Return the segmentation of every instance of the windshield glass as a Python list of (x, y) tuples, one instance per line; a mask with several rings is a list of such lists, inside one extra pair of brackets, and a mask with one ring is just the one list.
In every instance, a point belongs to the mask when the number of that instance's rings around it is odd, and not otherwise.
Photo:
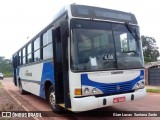
[[(107, 70), (133, 68), (139, 68), (143, 66), (141, 50), (141, 46), (139, 44), (139, 40), (135, 40), (131, 34), (128, 30), (125, 25), (121, 24), (117, 24), (102, 22), (98, 22), (79, 20), (74, 20), (72, 23), (72, 34), (73, 38), (71, 40), (71, 69), (77, 71)], [(136, 28), (137, 30), (138, 32), (138, 28)]]
[[(137, 37), (135, 37), (129, 32), (125, 25), (119, 24), (112, 24), (113, 33), (115, 41), (116, 51), (117, 62), (117, 66), (119, 69), (130, 68), (138, 68), (143, 66), (142, 51), (141, 52), (140, 40), (135, 40), (139, 38)], [(133, 27), (137, 33), (135, 34), (139, 33), (139, 29), (135, 27)]]

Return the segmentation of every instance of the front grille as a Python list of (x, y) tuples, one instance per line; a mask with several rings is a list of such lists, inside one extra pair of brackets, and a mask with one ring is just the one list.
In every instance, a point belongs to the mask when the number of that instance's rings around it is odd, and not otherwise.
[(133, 86), (134, 85), (130, 82), (125, 82), (121, 83), (115, 83), (103, 85), (100, 86), (100, 88), (103, 92), (104, 94), (108, 94), (123, 93), (129, 91), (131, 91)]
[(95, 97), (103, 97), (107, 96), (118, 95), (128, 93), (132, 93), (136, 90), (129, 90), (131, 91), (122, 92), (114, 93), (102, 94), (95, 95)]

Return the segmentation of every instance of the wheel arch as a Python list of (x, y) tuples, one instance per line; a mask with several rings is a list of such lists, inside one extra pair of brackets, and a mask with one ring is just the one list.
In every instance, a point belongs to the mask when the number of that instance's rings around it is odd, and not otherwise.
[(49, 90), (50, 86), (53, 86), (54, 88), (54, 86), (51, 81), (52, 80), (46, 80), (44, 86), (45, 98), (46, 99), (48, 100), (49, 98), (48, 99), (49, 94)]

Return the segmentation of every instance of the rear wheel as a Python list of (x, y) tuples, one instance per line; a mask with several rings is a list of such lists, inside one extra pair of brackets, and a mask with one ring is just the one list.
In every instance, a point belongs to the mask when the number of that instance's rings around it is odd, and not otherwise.
[(58, 113), (58, 114), (63, 112), (63, 108), (56, 104), (56, 100), (54, 88), (51, 86), (49, 89), (49, 95), (48, 99), (49, 97), (49, 102), (52, 110), (56, 113)]

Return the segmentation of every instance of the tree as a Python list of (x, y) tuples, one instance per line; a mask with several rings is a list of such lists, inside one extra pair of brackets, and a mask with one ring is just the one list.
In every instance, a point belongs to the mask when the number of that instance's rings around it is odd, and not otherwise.
[(156, 42), (155, 38), (146, 36), (141, 36), (143, 50), (144, 58), (145, 63), (146, 62), (150, 62), (157, 61), (159, 56), (160, 56), (160, 54), (158, 48), (156, 44)]
[(4, 76), (11, 76), (12, 74), (12, 61), (9, 59), (5, 59), (5, 57), (1, 56), (0, 57), (0, 72), (4, 73)]

